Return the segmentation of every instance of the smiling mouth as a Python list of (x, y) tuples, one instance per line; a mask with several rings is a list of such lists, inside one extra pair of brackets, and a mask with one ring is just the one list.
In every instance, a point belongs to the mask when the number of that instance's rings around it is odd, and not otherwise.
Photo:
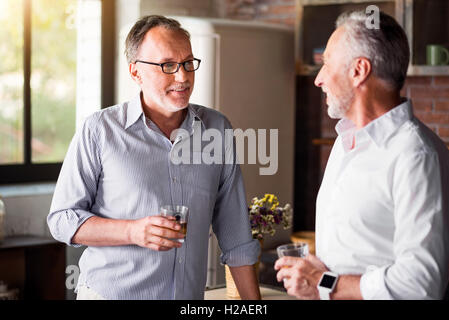
[(180, 94), (187, 93), (189, 91), (190, 87), (186, 87), (182, 88), (178, 88), (172, 89), (167, 90), (167, 93), (171, 93)]

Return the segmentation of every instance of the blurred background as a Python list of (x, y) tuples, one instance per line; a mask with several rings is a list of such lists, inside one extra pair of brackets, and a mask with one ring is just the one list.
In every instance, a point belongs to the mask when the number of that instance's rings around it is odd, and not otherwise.
[[(449, 144), (449, 66), (427, 64), (426, 47), (433, 44), (449, 49), (449, 1), (439, 0), (131, 0), (0, 0), (0, 144), (0, 195), (7, 210), (2, 222), (5, 239), (0, 245), (0, 280), (20, 290), (19, 298), (74, 298), (70, 267), (76, 265), (83, 249), (70, 248), (51, 242), (46, 220), (56, 180), (69, 144), (77, 127), (93, 112), (130, 99), (137, 89), (130, 80), (123, 52), (126, 34), (137, 19), (150, 13), (176, 16), (191, 33), (194, 54), (203, 60), (198, 72), (192, 101), (219, 110), (229, 117), (235, 128), (279, 129), (279, 170), (274, 176), (259, 176), (259, 165), (242, 165), (247, 191), (247, 200), (268, 193), (276, 193), (281, 204), (290, 203), (294, 210), (293, 227), (288, 230), (277, 229), (275, 236), (266, 238), (262, 258), (260, 281), (269, 285), (277, 285), (272, 268), (276, 255), (273, 249), (279, 244), (301, 239), (301, 232), (313, 232), (315, 227), (315, 199), (336, 133), (334, 129), (336, 122), (328, 118), (321, 90), (312, 85), (321, 64), (321, 56), (339, 14), (347, 10), (363, 9), (372, 4), (393, 16), (404, 28), (409, 38), (412, 58), (402, 95), (413, 99), (415, 114)], [(219, 251), (216, 244), (211, 242), (208, 285), (213, 286), (224, 284), (224, 272), (217, 262)], [(46, 274), (55, 280), (42, 285)]]

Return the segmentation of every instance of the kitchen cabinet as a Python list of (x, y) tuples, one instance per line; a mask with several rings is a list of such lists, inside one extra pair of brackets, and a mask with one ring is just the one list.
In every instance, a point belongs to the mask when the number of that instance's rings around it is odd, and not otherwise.
[(35, 236), (16, 236), (12, 237), (6, 237), (0, 244), (0, 280), (6, 283), (9, 289), (19, 289), (19, 299), (31, 300), (41, 300), (46, 299), (57, 300), (61, 300), (65, 299), (65, 280), (66, 246), (62, 243), (58, 242), (52, 239)]

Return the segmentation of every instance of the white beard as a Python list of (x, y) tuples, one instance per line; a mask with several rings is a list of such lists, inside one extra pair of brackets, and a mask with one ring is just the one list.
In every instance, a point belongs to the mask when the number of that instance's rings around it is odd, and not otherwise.
[(327, 99), (328, 109), (327, 111), (330, 118), (335, 119), (342, 119), (346, 115), (354, 98), (354, 95), (352, 91), (348, 91), (339, 98), (337, 98), (329, 93), (327, 93)]

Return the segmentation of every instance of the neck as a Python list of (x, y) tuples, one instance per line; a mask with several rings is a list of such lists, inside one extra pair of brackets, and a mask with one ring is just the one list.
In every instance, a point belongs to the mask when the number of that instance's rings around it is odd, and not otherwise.
[(142, 101), (143, 112), (147, 118), (151, 119), (169, 140), (172, 131), (178, 129), (181, 125), (185, 118), (187, 113), (187, 108), (181, 109), (177, 111), (172, 111), (146, 102), (144, 97)]
[(377, 90), (360, 90), (359, 95), (356, 92), (353, 103), (346, 117), (354, 123), (358, 129), (362, 128), (372, 121), (378, 118), (400, 104), (401, 100), (399, 91), (389, 91), (382, 88), (377, 88)]

